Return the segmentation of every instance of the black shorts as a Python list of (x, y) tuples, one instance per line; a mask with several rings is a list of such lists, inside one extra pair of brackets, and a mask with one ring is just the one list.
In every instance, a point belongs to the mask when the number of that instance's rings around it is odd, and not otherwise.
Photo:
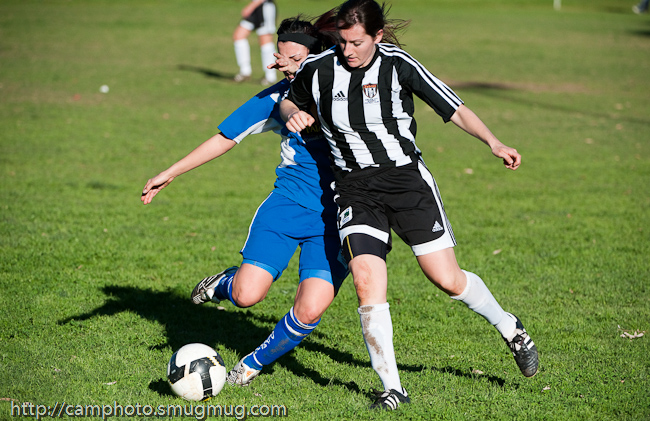
[[(368, 169), (355, 172), (336, 182), (336, 202), (339, 208), (338, 222), (340, 239), (343, 244), (345, 238), (352, 234), (364, 234), (389, 245), (391, 229), (411, 248), (416, 256), (422, 255), (455, 246), (456, 244), (452, 229), (445, 212), (435, 180), (422, 161), (418, 161), (409, 165), (385, 169)], [(365, 253), (353, 250), (349, 252), (353, 256)], [(354, 247), (355, 241), (346, 243), (348, 247)]]
[(250, 31), (256, 30), (257, 35), (261, 35), (274, 34), (276, 29), (275, 27), (276, 15), (276, 5), (271, 1), (267, 1), (259, 6), (247, 17), (241, 20), (240, 25)]

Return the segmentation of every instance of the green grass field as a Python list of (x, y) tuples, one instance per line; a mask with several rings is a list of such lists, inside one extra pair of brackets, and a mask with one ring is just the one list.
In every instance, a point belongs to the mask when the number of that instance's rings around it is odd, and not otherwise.
[[(389, 258), (389, 292), (398, 364), (412, 403), (393, 413), (368, 411), (370, 389), (382, 386), (371, 366), (360, 332), (355, 291), (349, 278), (315, 334), (270, 367), (248, 388), (227, 387), (207, 405), (285, 405), (290, 419), (601, 420), (650, 419), (650, 81), (650, 17), (631, 14), (632, 0), (565, 1), (558, 12), (551, 1), (394, 0), (391, 17), (413, 19), (403, 39), (407, 49), (441, 79), (447, 82), (505, 143), (516, 147), (524, 155), (521, 169), (510, 173), (481, 143), (442, 121), (418, 102), (418, 143), (439, 185), (459, 244), (455, 250), (462, 267), (480, 274), (505, 309), (520, 316), (540, 349), (541, 370), (532, 380), (522, 377), (501, 338), (483, 319), (429, 285), (408, 248), (398, 240)], [(225, 157), (182, 176), (145, 208), (139, 196), (146, 181), (214, 134), (220, 121), (261, 87), (254, 84), (237, 85), (229, 80), (237, 71), (230, 37), (245, 1), (183, 0), (3, 0), (0, 4), (0, 420), (10, 420), (17, 405), (182, 405), (166, 384), (165, 367), (174, 350), (189, 342), (203, 342), (219, 350), (229, 368), (264, 340), (278, 319), (291, 307), (297, 284), (296, 258), (262, 303), (250, 309), (191, 305), (188, 295), (198, 280), (240, 262), (239, 253), (254, 211), (272, 188), (279, 157), (279, 140), (271, 134), (251, 137)], [(301, 12), (314, 16), (339, 2), (278, 0), (280, 19)], [(250, 37), (256, 77), (262, 78), (257, 42)]]

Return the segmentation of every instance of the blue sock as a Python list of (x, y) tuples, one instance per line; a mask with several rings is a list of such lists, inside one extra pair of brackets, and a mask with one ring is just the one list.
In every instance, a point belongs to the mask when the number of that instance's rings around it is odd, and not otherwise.
[(311, 324), (305, 324), (296, 319), (293, 308), (278, 322), (274, 329), (264, 343), (259, 346), (254, 352), (245, 358), (244, 363), (253, 368), (259, 370), (265, 365), (272, 363), (280, 357), (294, 348), (308, 335), (314, 330), (319, 323), (320, 319), (315, 323)]
[(226, 276), (223, 277), (214, 289), (214, 297), (220, 300), (229, 300), (237, 307), (237, 303), (232, 299), (232, 284), (234, 276), (237, 271), (238, 267), (232, 267), (225, 270)]

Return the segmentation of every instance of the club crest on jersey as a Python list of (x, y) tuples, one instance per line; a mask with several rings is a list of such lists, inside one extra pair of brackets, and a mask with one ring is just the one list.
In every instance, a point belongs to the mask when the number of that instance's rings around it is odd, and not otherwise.
[(365, 84), (367, 85), (363, 85), (364, 100), (364, 104), (370, 104), (379, 103), (379, 98), (377, 95), (378, 93), (377, 84)]

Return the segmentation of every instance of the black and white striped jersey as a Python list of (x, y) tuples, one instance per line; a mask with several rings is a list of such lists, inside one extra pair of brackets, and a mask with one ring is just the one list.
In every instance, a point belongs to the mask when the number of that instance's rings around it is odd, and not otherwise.
[(308, 111), (311, 103), (316, 103), (322, 128), (330, 144), (336, 167), (346, 172), (369, 167), (390, 167), (406, 165), (417, 160), (420, 152), (415, 143), (416, 129), (413, 93), (430, 106), (447, 122), (463, 102), (454, 92), (405, 51), (391, 44), (378, 44), (375, 55), (370, 64), (362, 68), (350, 68), (338, 54), (338, 46), (321, 54), (307, 59), (303, 64), (292, 84), (287, 98), (303, 110)]

